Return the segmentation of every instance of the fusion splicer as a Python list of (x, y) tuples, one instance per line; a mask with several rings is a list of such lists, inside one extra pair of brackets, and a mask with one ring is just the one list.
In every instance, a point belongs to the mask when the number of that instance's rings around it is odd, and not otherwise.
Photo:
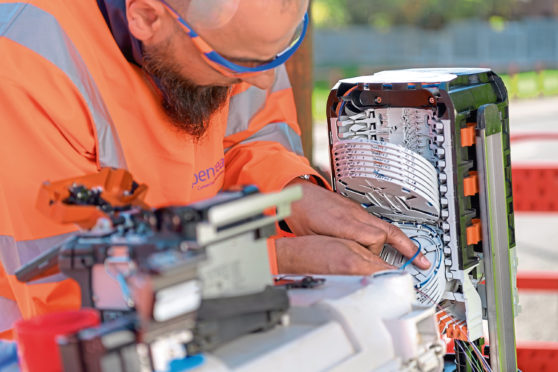
[[(222, 193), (211, 199), (192, 204), (188, 206), (158, 211), (164, 216), (163, 221), (184, 221), (173, 226), (175, 230), (187, 238), (185, 243), (204, 248), (207, 258), (198, 268), (203, 287), (203, 300), (198, 313), (193, 342), (188, 344), (188, 350), (192, 355), (200, 351), (212, 350), (223, 343), (248, 333), (268, 329), (279, 323), (290, 306), (285, 288), (274, 287), (269, 262), (267, 247), (267, 238), (275, 234), (275, 223), (289, 216), (291, 203), (302, 196), (302, 190), (298, 188), (288, 188), (278, 193), (260, 194), (253, 188), (244, 188), (242, 192), (232, 193)], [(271, 215), (266, 213), (275, 208), (275, 214)]]
[(122, 294), (135, 311), (126, 313), (114, 319), (103, 322), (100, 326), (84, 329), (74, 333), (60, 336), (57, 340), (64, 370), (68, 372), (102, 372), (163, 371), (168, 369), (169, 364), (172, 360), (184, 358), (186, 354), (185, 344), (191, 342), (197, 314), (201, 301), (201, 283), (196, 274), (198, 257), (193, 258), (191, 254), (174, 250), (169, 250), (154, 253), (141, 263), (119, 283)]
[[(20, 281), (29, 281), (60, 272), (76, 280), (82, 289), (82, 305), (97, 308), (105, 321), (116, 320), (103, 324), (101, 329), (89, 332), (85, 339), (107, 337), (124, 328), (138, 336), (138, 343), (151, 345), (159, 338), (185, 330), (190, 331), (190, 339), (181, 342), (187, 346), (189, 355), (212, 349), (225, 342), (247, 333), (270, 328), (279, 322), (289, 305), (286, 289), (273, 287), (267, 252), (267, 238), (275, 232), (275, 222), (284, 218), (290, 213), (290, 203), (301, 196), (301, 188), (290, 188), (275, 194), (261, 194), (253, 187), (220, 193), (216, 197), (187, 206), (168, 207), (151, 210), (142, 202), (147, 187), (135, 183), (127, 171), (103, 169), (101, 173), (86, 177), (44, 184), (39, 199), (40, 209), (60, 222), (73, 222), (89, 230), (77, 234), (61, 245), (53, 248), (21, 268), (16, 274)], [(81, 336), (75, 335), (66, 344), (83, 346)], [(276, 214), (264, 213), (270, 210), (276, 209)], [(115, 355), (123, 355), (120, 347)]]

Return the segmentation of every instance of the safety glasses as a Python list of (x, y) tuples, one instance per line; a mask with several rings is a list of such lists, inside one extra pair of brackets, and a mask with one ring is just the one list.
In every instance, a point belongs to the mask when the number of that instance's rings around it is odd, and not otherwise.
[(299, 47), (305, 37), (309, 20), (308, 13), (305, 14), (302, 22), (297, 28), (292, 40), (288, 47), (274, 58), (268, 62), (254, 66), (245, 66), (232, 62), (213, 50), (195, 31), (165, 0), (159, 0), (170, 13), (179, 23), (184, 30), (190, 37), (204, 59), (209, 65), (219, 72), (226, 76), (238, 78), (244, 76), (249, 76), (264, 71), (272, 69), (286, 62)]

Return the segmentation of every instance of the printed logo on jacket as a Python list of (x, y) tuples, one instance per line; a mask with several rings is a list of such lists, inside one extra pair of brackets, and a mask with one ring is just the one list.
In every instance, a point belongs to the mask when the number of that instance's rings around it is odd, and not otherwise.
[(224, 170), (224, 158), (221, 158), (214, 166), (198, 171), (194, 172), (194, 181), (192, 184), (193, 189), (201, 190), (206, 188), (214, 184), (217, 179), (223, 174)]

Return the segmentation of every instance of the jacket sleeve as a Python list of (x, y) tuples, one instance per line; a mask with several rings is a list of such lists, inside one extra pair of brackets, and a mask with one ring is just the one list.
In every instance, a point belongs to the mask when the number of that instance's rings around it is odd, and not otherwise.
[(275, 82), (270, 89), (264, 90), (242, 83), (234, 87), (229, 108), (226, 136), (224, 140), (225, 156), (225, 188), (236, 185), (256, 184), (262, 192), (278, 191), (295, 178), (302, 175), (311, 175), (314, 182), (323, 185), (327, 184), (322, 178), (310, 165), (308, 160), (304, 156), (300, 137), (301, 133), (297, 120), (293, 94), (285, 67), (281, 66), (277, 68)]
[(13, 274), (18, 268), (32, 258), (66, 239), (77, 228), (58, 224), (40, 213), (35, 205), (40, 185), (46, 180), (57, 180), (97, 171), (94, 136), (92, 132), (90, 115), (83, 98), (64, 74), (29, 50), (7, 40), (0, 39), (0, 48), (6, 52), (2, 61), (0, 92), (0, 216), (0, 313), (0, 337), (10, 337), (10, 330), (14, 322), (21, 317), (26, 318), (48, 312), (79, 307), (80, 303), (79, 288), (75, 282), (58, 276), (27, 284), (19, 283)]
[[(328, 187), (326, 182), (310, 165), (303, 153), (301, 138), (301, 131), (298, 125), (292, 89), (284, 65), (276, 69), (276, 77), (273, 86), (266, 91), (244, 83), (237, 85), (233, 90), (229, 108), (226, 136), (224, 140), (225, 156), (225, 172), (224, 189), (236, 185), (255, 184), (263, 192), (279, 191), (295, 178), (304, 175), (310, 175), (313, 182)], [(275, 244), (276, 238), (293, 235), (279, 229), (280, 234), (269, 239), (268, 244), (269, 263), (272, 274), (278, 274), (277, 258)]]

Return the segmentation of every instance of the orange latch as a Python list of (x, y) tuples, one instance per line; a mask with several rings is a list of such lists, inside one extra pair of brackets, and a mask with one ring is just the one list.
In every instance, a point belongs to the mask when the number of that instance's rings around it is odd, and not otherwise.
[(436, 314), (440, 334), (445, 334), (449, 338), (463, 340), (468, 340), (467, 334), (468, 334), (467, 326), (465, 320), (459, 320), (450, 314), (443, 310), (442, 310)]
[(476, 135), (475, 131), (476, 123), (468, 123), (466, 124), (466, 128), (462, 128), (461, 131), (461, 146), (464, 147), (471, 146), (475, 143), (476, 139)]
[(467, 244), (468, 245), (472, 245), (476, 244), (480, 241), (482, 240), (482, 231), (481, 220), (479, 219), (472, 219), (472, 225), (466, 228)]
[(478, 172), (476, 171), (469, 171), (469, 176), (464, 178), (463, 183), (464, 181), (464, 195), (467, 196), (472, 196), (478, 193), (479, 192), (478, 181)]

